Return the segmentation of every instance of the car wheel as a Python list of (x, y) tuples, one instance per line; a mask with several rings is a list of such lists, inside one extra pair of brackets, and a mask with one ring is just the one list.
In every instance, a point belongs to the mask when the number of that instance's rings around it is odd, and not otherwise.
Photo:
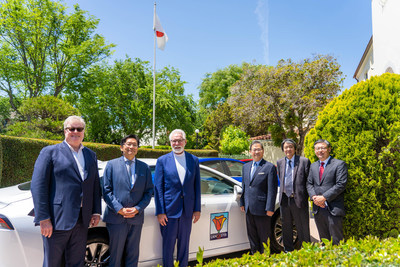
[(94, 266), (99, 267), (108, 266), (109, 258), (110, 257), (109, 250), (109, 243), (108, 238), (98, 234), (92, 234), (94, 235), (89, 235), (88, 238), (86, 248), (85, 262), (85, 266)]
[[(283, 241), (282, 234), (282, 223), (280, 215), (280, 209), (276, 210), (272, 218), (272, 239), (270, 243), (271, 251), (277, 253), (284, 251)], [(294, 246), (296, 249), (300, 246), (297, 234), (297, 230), (294, 224), (293, 225), (293, 234)]]

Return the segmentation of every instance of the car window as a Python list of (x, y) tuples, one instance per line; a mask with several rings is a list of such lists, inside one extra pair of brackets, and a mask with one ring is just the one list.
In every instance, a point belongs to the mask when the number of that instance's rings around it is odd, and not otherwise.
[(242, 168), (244, 164), (240, 163), (241, 162), (230, 161), (226, 161), (227, 166), (231, 173), (231, 176), (240, 177), (242, 176)]
[(233, 193), (233, 191), (234, 183), (224, 179), (224, 178), (214, 174), (206, 170), (204, 170), (200, 169), (201, 183), (201, 193), (204, 194), (229, 194)]
[(211, 161), (207, 161), (201, 162), (201, 164), (218, 171), (226, 174), (223, 168), (221, 161), (217, 160), (213, 160)]

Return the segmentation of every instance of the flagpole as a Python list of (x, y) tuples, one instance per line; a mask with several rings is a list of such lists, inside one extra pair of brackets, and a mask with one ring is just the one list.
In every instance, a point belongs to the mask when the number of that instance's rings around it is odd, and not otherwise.
[[(153, 140), (152, 147), (154, 150), (155, 146), (155, 105), (156, 87), (156, 37), (155, 31), (154, 33), (154, 61), (153, 80), (153, 122), (152, 129), (153, 137), (152, 135)], [(156, 13), (156, 2), (154, 2), (154, 13), (153, 20), (155, 19)], [(155, 30), (155, 25), (153, 25), (153, 30), (154, 32)]]

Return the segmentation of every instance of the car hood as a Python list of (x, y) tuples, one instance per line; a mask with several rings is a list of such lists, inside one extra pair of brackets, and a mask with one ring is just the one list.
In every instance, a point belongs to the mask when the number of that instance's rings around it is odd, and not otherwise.
[(4, 188), (0, 188), (0, 208), (2, 208), (14, 202), (15, 202), (31, 198), (31, 192), (29, 189), (29, 185), (25, 184), (19, 184), (21, 185), (17, 185)]

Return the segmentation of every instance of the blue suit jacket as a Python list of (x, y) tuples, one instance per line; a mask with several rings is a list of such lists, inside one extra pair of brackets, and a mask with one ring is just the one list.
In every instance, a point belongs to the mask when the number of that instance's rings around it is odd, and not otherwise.
[(101, 192), (99, 180), (96, 154), (85, 146), (83, 153), (85, 161), (85, 170), (88, 174), (86, 179), (83, 182), (79, 172), (78, 167), (70, 149), (64, 140), (62, 143), (46, 147), (42, 149), (36, 161), (32, 178), (31, 189), (34, 205), (35, 216), (34, 221), (37, 225), (40, 221), (50, 218), (53, 225), (53, 230), (69, 230), (74, 227), (79, 217), (80, 209), (82, 203), (82, 217), (84, 225), (88, 226), (92, 214), (101, 214)]
[[(103, 221), (107, 223), (116, 224), (126, 223), (131, 224), (142, 224), (144, 220), (144, 210), (148, 205), (151, 199), (153, 192), (153, 186), (151, 172), (147, 164), (139, 160), (135, 159), (135, 182), (133, 187), (131, 189), (131, 178), (129, 175), (123, 155), (122, 157), (109, 161), (105, 169), (103, 177), (103, 197), (107, 205), (103, 217)], [(117, 212), (123, 207), (135, 207), (139, 212), (135, 217), (126, 219)]]
[(277, 172), (276, 167), (272, 164), (262, 159), (259, 166), (254, 174), (254, 178), (251, 180), (250, 178), (253, 161), (247, 163), (243, 166), (242, 173), (243, 177), (242, 182), (242, 195), (240, 201), (240, 206), (244, 206), (247, 213), (249, 210), (252, 215), (262, 216), (266, 216), (266, 211), (275, 211), (275, 206), (277, 191)]
[(165, 214), (170, 218), (180, 218), (183, 212), (187, 216), (192, 216), (193, 212), (197, 211), (201, 211), (201, 198), (200, 175), (199, 162), (197, 157), (189, 153), (185, 152), (186, 162), (187, 168), (184, 183), (181, 183), (176, 166), (173, 152), (171, 152), (158, 158), (155, 171), (155, 191), (154, 193), (156, 209), (156, 215), (161, 214)]

